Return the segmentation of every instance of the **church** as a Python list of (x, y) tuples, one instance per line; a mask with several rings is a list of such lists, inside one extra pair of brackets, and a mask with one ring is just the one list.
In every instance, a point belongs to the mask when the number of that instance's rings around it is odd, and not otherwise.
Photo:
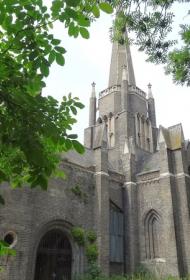
[(0, 238), (8, 242), (11, 248), (16, 249), (16, 255), (0, 259), (3, 270), (0, 275), (0, 280), (37, 280), (64, 279), (69, 280), (85, 272), (88, 265), (88, 260), (84, 245), (76, 241), (72, 233), (75, 228), (96, 232), (96, 244), (98, 253), (97, 260), (103, 273), (107, 275), (132, 273), (141, 266), (160, 275), (184, 276), (190, 273), (190, 144), (184, 138), (182, 124), (177, 124), (167, 128), (161, 126), (157, 127), (155, 107), (155, 103), (150, 83), (146, 93), (137, 87), (135, 80), (135, 75), (129, 46), (113, 42), (108, 88), (100, 92), (97, 97), (94, 82), (89, 100), (89, 127), (84, 130), (84, 143), (86, 150), (84, 156), (72, 151), (62, 155), (61, 167), (66, 175), (66, 179), (58, 178), (50, 180), (48, 191), (27, 188), (11, 190), (5, 183), (2, 187), (3, 195), (6, 202), (5, 206), (0, 206)]

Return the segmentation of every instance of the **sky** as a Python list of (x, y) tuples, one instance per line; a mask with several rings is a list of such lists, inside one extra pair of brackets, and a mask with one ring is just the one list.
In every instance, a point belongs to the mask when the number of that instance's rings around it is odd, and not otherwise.
[[(84, 128), (88, 127), (89, 106), (89, 99), (91, 91), (91, 83), (95, 81), (97, 97), (99, 92), (107, 88), (108, 84), (109, 69), (111, 57), (111, 44), (109, 36), (109, 30), (113, 18), (109, 15), (101, 14), (101, 17), (94, 23), (90, 29), (90, 40), (79, 38), (75, 39), (68, 36), (67, 32), (61, 24), (55, 24), (54, 33), (56, 37), (62, 39), (62, 44), (67, 51), (65, 56), (66, 62), (64, 67), (53, 64), (51, 68), (49, 77), (46, 81), (47, 86), (42, 93), (46, 95), (51, 95), (56, 99), (61, 100), (63, 96), (71, 92), (73, 96), (78, 96), (85, 107), (77, 116), (78, 122), (73, 128), (73, 133), (77, 133), (81, 142), (83, 142), (83, 134)], [(152, 90), (155, 101), (157, 120), (157, 125), (162, 125), (166, 127), (174, 125), (178, 123), (182, 123), (186, 140), (190, 138), (190, 131), (189, 127), (190, 115), (190, 89), (173, 83), (171, 76), (165, 76), (163, 65), (156, 65), (146, 62), (146, 56), (132, 46), (131, 51), (136, 81), (136, 85), (147, 93), (147, 87), (148, 83), (152, 83)], [(178, 25), (186, 19), (183, 12), (188, 10), (188, 6), (179, 5), (175, 7), (176, 21)], [(176, 25), (172, 36), (174, 40), (178, 31)]]

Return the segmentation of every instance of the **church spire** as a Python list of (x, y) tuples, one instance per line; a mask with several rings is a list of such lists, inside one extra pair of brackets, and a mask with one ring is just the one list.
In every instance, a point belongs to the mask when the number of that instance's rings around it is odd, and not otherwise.
[[(127, 69), (127, 75), (128, 83), (131, 85), (136, 85), (134, 73), (133, 66), (130, 49), (129, 44), (128, 46), (125, 42), (122, 46), (120, 43), (116, 42), (114, 42), (112, 48), (112, 52), (110, 70), (109, 79), (109, 83), (108, 87), (110, 87), (114, 85), (121, 85), (122, 78), (123, 66), (125, 65)], [(126, 34), (125, 37), (127, 36)]]

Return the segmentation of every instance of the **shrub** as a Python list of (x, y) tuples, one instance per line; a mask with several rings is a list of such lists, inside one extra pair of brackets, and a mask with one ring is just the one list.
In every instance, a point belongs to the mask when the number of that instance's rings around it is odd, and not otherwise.
[(86, 253), (87, 258), (90, 264), (91, 263), (92, 263), (96, 261), (98, 256), (98, 252), (97, 245), (95, 244), (88, 244), (86, 247), (85, 253)]
[(85, 245), (85, 232), (83, 228), (79, 227), (73, 227), (72, 231), (71, 229), (71, 233), (73, 237), (73, 238), (77, 243), (78, 245), (83, 246)]
[(101, 276), (101, 270), (99, 266), (98, 266), (96, 262), (91, 262), (88, 266), (87, 274), (89, 277), (87, 278), (95, 279), (99, 279)]
[(92, 243), (96, 241), (97, 237), (95, 232), (92, 230), (90, 230), (86, 232), (86, 236), (88, 241)]

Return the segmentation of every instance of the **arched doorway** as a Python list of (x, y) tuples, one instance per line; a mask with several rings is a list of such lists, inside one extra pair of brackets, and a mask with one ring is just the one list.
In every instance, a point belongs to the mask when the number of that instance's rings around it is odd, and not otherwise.
[(71, 245), (67, 237), (60, 229), (55, 229), (46, 233), (43, 238), (42, 238), (38, 247), (36, 261), (35, 272), (35, 276), (34, 280), (70, 280), (71, 278), (72, 253)]

